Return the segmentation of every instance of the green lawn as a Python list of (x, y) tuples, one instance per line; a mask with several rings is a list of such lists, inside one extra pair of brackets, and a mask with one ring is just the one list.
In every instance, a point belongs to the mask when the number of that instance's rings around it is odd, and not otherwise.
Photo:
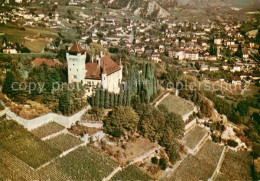
[(45, 143), (24, 128), (14, 121), (13, 120), (9, 120), (3, 119), (4, 120), (0, 120), (0, 148), (4, 149), (32, 167), (36, 168), (47, 162), (52, 159), (58, 156), (61, 152), (57, 149), (51, 147), (46, 143)]
[(54, 122), (50, 122), (52, 123), (48, 123), (42, 126), (31, 131), (33, 134), (39, 138), (42, 138), (47, 136), (58, 132), (64, 129), (64, 127)]
[(223, 163), (219, 173), (216, 180), (240, 180), (252, 180), (251, 175), (251, 171), (250, 166), (252, 162), (252, 158), (249, 154), (248, 152), (242, 151), (236, 152), (231, 150), (227, 150), (229, 151), (227, 152)]
[(169, 111), (181, 116), (182, 116), (188, 113), (193, 110), (193, 106), (189, 104), (180, 98), (174, 95), (171, 94), (169, 95), (162, 100), (159, 105), (165, 105), (169, 110)]
[(205, 135), (206, 133), (207, 135), (207, 131), (206, 129), (201, 127), (197, 125), (186, 134), (185, 135), (183, 139), (184, 145), (191, 149), (193, 149)]
[(82, 142), (78, 139), (69, 134), (63, 134), (59, 135), (51, 139), (46, 141), (47, 143), (53, 147), (58, 149), (62, 151), (64, 151), (69, 150), (69, 149), (74, 147), (82, 143)]
[(135, 166), (133, 165), (132, 165), (126, 168), (114, 175), (114, 177), (110, 180), (116, 181), (120, 181), (118, 180), (125, 181), (148, 181), (152, 179)]
[(205, 143), (201, 149), (195, 156), (189, 155), (188, 156), (175, 171), (172, 175), (171, 179), (169, 180), (188, 180), (208, 180), (212, 175), (216, 167), (223, 149), (224, 148), (216, 144), (209, 140)]
[(59, 170), (65, 173), (70, 176), (73, 180), (94, 180), (101, 181), (103, 178), (108, 176), (117, 166), (115, 162), (101, 154), (100, 152), (89, 146), (83, 146), (85, 147), (81, 147), (74, 151), (70, 153), (66, 156), (58, 160), (57, 162)]

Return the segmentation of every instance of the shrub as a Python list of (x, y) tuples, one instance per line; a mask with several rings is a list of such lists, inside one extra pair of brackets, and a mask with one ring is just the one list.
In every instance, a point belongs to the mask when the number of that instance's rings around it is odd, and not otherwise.
[(158, 164), (158, 158), (156, 157), (152, 157), (151, 160), (152, 163), (154, 164)]
[(160, 158), (159, 163), (159, 167), (160, 165), (161, 170), (165, 170), (167, 167), (167, 160), (164, 158)]
[(238, 145), (239, 144), (235, 141), (231, 139), (230, 139), (228, 140), (227, 141), (227, 145), (233, 147), (237, 147)]

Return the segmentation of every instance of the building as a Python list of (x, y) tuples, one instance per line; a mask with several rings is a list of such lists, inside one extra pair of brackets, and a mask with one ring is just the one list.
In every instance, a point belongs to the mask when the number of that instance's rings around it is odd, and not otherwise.
[(96, 57), (95, 62), (93, 56), (91, 62), (85, 64), (86, 58), (86, 52), (78, 43), (74, 43), (67, 53), (66, 56), (68, 67), (68, 75), (69, 83), (77, 82), (75, 83), (81, 83), (85, 86), (86, 90), (86, 95), (90, 97), (98, 86), (102, 86), (102, 87), (110, 92), (116, 93), (120, 93), (120, 86), (122, 79), (122, 72), (123, 68), (120, 61), (120, 66), (116, 63), (108, 56), (101, 53), (101, 55)]

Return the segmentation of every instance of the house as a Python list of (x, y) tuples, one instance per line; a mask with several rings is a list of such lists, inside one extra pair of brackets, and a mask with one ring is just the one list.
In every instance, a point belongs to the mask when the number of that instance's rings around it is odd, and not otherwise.
[(184, 51), (183, 51), (179, 49), (171, 49), (173, 50), (169, 50), (168, 53), (169, 57), (176, 58), (179, 60), (183, 60), (185, 57)]
[(234, 72), (232, 73), (236, 72), (240, 72), (241, 71), (241, 67), (239, 66), (234, 66), (231, 70), (230, 68), (230, 72)]
[(208, 65), (201, 65), (201, 71), (205, 71), (210, 69), (209, 68)]
[(184, 52), (185, 54), (185, 58), (189, 60), (198, 60), (199, 59), (199, 55), (198, 52), (190, 51), (186, 51)]
[(158, 53), (153, 53), (151, 57), (151, 60), (154, 62), (158, 63), (162, 61), (160, 58), (160, 54)]
[(232, 80), (232, 84), (235, 85), (241, 85), (242, 83), (240, 79), (241, 78), (235, 78)]
[(217, 45), (222, 45), (222, 39), (221, 38), (217, 38), (215, 39), (214, 40), (214, 44)]
[(248, 59), (249, 57), (249, 51), (247, 49), (243, 49), (242, 51), (243, 55), (243, 59)]
[(215, 71), (219, 71), (219, 68), (217, 67), (210, 67), (209, 70), (215, 72)]
[(66, 54), (66, 56), (68, 67), (68, 77), (69, 83), (74, 83), (72, 82), (81, 83), (86, 87), (86, 96), (91, 96), (94, 92), (97, 87), (101, 86), (110, 92), (119, 93), (120, 89), (120, 85), (122, 80), (122, 73), (123, 67), (120, 61), (119, 65), (112, 60), (109, 56), (105, 55), (101, 52), (100, 56), (96, 56), (96, 61), (92, 56), (92, 62), (85, 64), (86, 57), (86, 53), (84, 49), (76, 42), (75, 42)]
[(16, 54), (17, 52), (17, 50), (12, 48), (5, 48), (7, 49), (3, 49), (3, 53), (5, 53)]

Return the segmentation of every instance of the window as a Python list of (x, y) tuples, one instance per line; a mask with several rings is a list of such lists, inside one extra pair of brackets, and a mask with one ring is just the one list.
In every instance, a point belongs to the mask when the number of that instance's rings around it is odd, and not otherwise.
[(74, 75), (74, 78), (77, 79), (77, 75)]

